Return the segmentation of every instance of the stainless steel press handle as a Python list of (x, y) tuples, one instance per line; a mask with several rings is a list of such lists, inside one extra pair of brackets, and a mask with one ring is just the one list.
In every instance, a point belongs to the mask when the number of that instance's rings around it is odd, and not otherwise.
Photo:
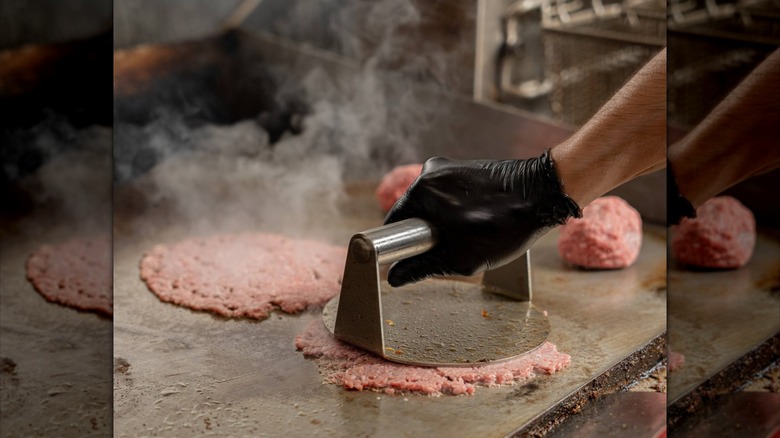
[(369, 261), (371, 252), (375, 250), (377, 263), (381, 265), (388, 264), (424, 253), (432, 248), (436, 243), (436, 233), (428, 223), (420, 219), (412, 218), (364, 231), (353, 236), (350, 243), (350, 250), (361, 263)]

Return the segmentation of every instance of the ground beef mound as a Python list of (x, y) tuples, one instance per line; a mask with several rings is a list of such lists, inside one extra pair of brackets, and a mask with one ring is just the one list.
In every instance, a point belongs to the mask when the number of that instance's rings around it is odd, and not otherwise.
[(230, 317), (266, 318), (272, 310), (278, 308), (287, 313), (295, 313), (310, 307), (322, 306), (340, 291), (346, 255), (346, 248), (309, 240), (295, 239), (273, 234), (259, 233), (247, 233), (187, 239), (173, 245), (158, 245), (145, 254), (140, 264), (140, 275), (152, 291), (162, 300), (198, 310), (203, 310)]
[(471, 367), (442, 367), (438, 368), (411, 366), (387, 361), (367, 352), (339, 341), (327, 330), (321, 321), (313, 321), (304, 332), (296, 337), (296, 346), (304, 355), (315, 359), (328, 382), (340, 385), (350, 390), (370, 390), (392, 394), (397, 392), (406, 393), (417, 393), (436, 396), (444, 394), (454, 395), (473, 394), (478, 386), (493, 387), (513, 384), (533, 377), (539, 374), (552, 374), (568, 366), (572, 360), (569, 355), (558, 352), (553, 344), (546, 342), (537, 349), (525, 355), (502, 363)]
[(378, 201), (382, 209), (386, 212), (390, 210), (395, 203), (406, 191), (421, 173), (423, 164), (410, 164), (397, 167), (392, 170), (383, 177), (375, 193)]
[(709, 200), (697, 208), (697, 218), (683, 218), (678, 226), (673, 228), (672, 251), (676, 260), (682, 265), (706, 268), (728, 269), (741, 267), (749, 261), (755, 245), (756, 237), (755, 219), (751, 211), (733, 197), (721, 196)]
[(640, 214), (623, 199), (613, 196), (607, 196), (596, 199), (583, 209), (583, 218), (571, 218), (561, 228), (558, 243), (559, 254), (566, 262), (579, 267), (594, 269), (617, 269), (629, 266), (637, 259), (642, 244), (642, 222)]
[(29, 257), (26, 264), (26, 276), (35, 288), (46, 300), (78, 309), (99, 313), (111, 317), (113, 312), (112, 295), (112, 268), (111, 239), (107, 236), (72, 239), (58, 245), (44, 245)]

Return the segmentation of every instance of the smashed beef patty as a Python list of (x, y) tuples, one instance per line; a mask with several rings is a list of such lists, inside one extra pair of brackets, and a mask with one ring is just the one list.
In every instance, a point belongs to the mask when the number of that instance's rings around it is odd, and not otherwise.
[(288, 238), (284, 236), (264, 233), (247, 233), (230, 235), (218, 235), (206, 238), (189, 238), (173, 245), (157, 245), (145, 255), (140, 264), (140, 276), (161, 300), (197, 310), (203, 310), (230, 317), (266, 318), (272, 310), (278, 308), (287, 313), (295, 313), (310, 307), (322, 306), (340, 291), (346, 255), (346, 248), (309, 240)]
[(526, 354), (510, 360), (495, 364), (470, 367), (422, 367), (391, 362), (337, 340), (327, 329), (321, 321), (313, 321), (295, 340), (296, 346), (305, 356), (314, 358), (322, 372), (329, 382), (354, 390), (371, 390), (393, 394), (397, 392), (422, 394), (436, 396), (444, 394), (457, 395), (474, 393), (477, 386), (494, 387), (514, 384), (541, 374), (552, 374), (568, 366), (572, 360), (569, 355), (559, 352), (553, 343), (546, 342), (536, 349)]
[(111, 240), (108, 235), (73, 239), (58, 245), (44, 245), (29, 257), (26, 264), (26, 276), (35, 288), (46, 300), (74, 308), (112, 316), (113, 311), (112, 296), (112, 269)]

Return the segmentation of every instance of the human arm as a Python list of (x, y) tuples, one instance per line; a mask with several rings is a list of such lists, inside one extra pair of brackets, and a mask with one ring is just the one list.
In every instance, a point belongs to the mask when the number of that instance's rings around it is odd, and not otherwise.
[(652, 59), (623, 87), (581, 128), (567, 140), (552, 149), (552, 157), (566, 193), (580, 205), (584, 206), (605, 193), (639, 176), (657, 171), (665, 166), (666, 152), (666, 49)]
[(694, 208), (726, 189), (744, 180), (780, 166), (780, 76), (780, 48), (774, 52), (757, 67), (700, 123), (687, 135), (668, 149), (668, 157), (680, 194), (686, 198)]
[(429, 252), (398, 262), (391, 269), (387, 277), (391, 285), (398, 286), (435, 275), (471, 275), (506, 264), (523, 253), (541, 236), (570, 217), (581, 217), (581, 207), (615, 187), (633, 178), (663, 167), (665, 163), (665, 51), (662, 51), (635, 75), (591, 120), (569, 139), (541, 156), (525, 160), (473, 161), (455, 161), (436, 157), (426, 162), (422, 174), (392, 208), (385, 221), (390, 223), (412, 217), (428, 221), (437, 232), (438, 242)]

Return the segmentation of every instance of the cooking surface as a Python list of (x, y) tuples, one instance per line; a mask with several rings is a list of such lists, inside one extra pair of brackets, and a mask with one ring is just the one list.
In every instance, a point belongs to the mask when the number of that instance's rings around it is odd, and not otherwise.
[[(564, 266), (555, 250), (556, 231), (541, 239), (533, 249), (534, 305), (548, 311), (552, 330), (549, 340), (572, 357), (572, 365), (555, 376), (543, 376), (525, 384), (502, 388), (479, 388), (474, 396), (432, 398), (414, 395), (388, 395), (369, 392), (353, 392), (322, 382), (316, 364), (295, 350), (294, 339), (311, 321), (321, 319), (319, 310), (293, 316), (278, 313), (263, 321), (227, 319), (160, 302), (139, 278), (138, 263), (144, 252), (156, 243), (174, 242), (189, 235), (185, 225), (160, 227), (124, 226), (118, 219), (115, 237), (115, 308), (114, 349), (115, 361), (129, 364), (115, 373), (115, 430), (124, 436), (160, 433), (190, 435), (195, 431), (217, 435), (275, 435), (283, 430), (293, 435), (323, 433), (339, 436), (373, 435), (382, 436), (414, 436), (425, 430), (434, 430), (443, 435), (508, 435), (537, 417), (665, 331), (665, 238), (662, 230), (648, 230), (637, 265), (621, 271), (579, 271)], [(351, 202), (345, 206), (345, 216), (329, 226), (303, 230), (308, 238), (317, 233), (324, 240), (346, 244), (352, 233), (379, 225), (383, 216), (374, 203), (371, 185), (351, 192)], [(133, 234), (138, 229), (146, 230), (147, 234)]]
[[(112, 410), (111, 403), (111, 382), (108, 376), (111, 365), (112, 326), (109, 318), (48, 302), (37, 292), (26, 278), (25, 263), (30, 254), (44, 244), (56, 243), (74, 237), (70, 228), (55, 229), (49, 228), (26, 232), (20, 227), (3, 223), (2, 260), (0, 275), (0, 320), (3, 336), (0, 345), (0, 355), (3, 359), (0, 371), (0, 386), (2, 390), (2, 414), (3, 436), (52, 436), (73, 437), (110, 435)], [(28, 220), (23, 228), (30, 230), (32, 226)]]
[(672, 403), (780, 331), (780, 295), (776, 292), (780, 282), (780, 241), (771, 235), (759, 234), (753, 256), (746, 266), (736, 270), (701, 272), (684, 270), (675, 264), (669, 266), (669, 347), (685, 356), (685, 365), (668, 375), (668, 402)]
[[(499, 362), (519, 356), (537, 348), (547, 339), (550, 329), (549, 322), (542, 312), (529, 302), (518, 301), (479, 285), (456, 280), (438, 279), (419, 282), (397, 290), (383, 280), (381, 288), (382, 335), (385, 347), (374, 350), (365, 344), (361, 347), (386, 359), (401, 363), (428, 366), (469, 366)], [(339, 303), (338, 297), (330, 301), (323, 310), (323, 321), (330, 332), (335, 334)], [(347, 331), (349, 335), (361, 334)], [(362, 331), (371, 331), (369, 326)]]

